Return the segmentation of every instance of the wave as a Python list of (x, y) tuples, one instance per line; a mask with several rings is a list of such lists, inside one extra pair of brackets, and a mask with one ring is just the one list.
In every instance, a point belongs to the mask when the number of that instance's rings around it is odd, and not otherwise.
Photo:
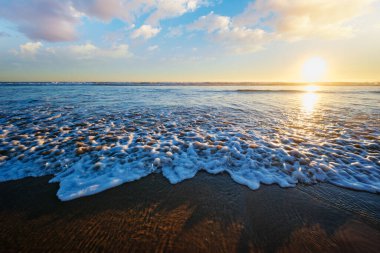
[[(144, 83), (146, 82), (138, 83), (130, 82), (132, 83), (96, 82), (14, 82), (0, 82), (0, 86), (9, 87), (91, 87), (129, 87), (137, 89), (144, 88), (144, 92), (161, 92), (165, 93), (180, 89), (183, 87), (191, 87), (199, 92), (212, 93), (231, 93), (254, 94), (301, 94), (310, 93), (310, 91), (305, 90), (303, 86), (295, 85), (281, 86), (283, 85), (277, 86), (281, 89), (276, 88), (276, 85), (254, 85), (251, 87), (266, 87), (269, 89), (257, 88), (228, 89), (222, 88), (226, 86), (247, 87), (249, 85), (242, 85), (238, 83), (221, 84), (207, 83)], [(361, 85), (347, 84), (349, 85), (339, 85), (339, 87), (346, 87), (343, 89), (339, 89), (338, 86), (321, 86), (321, 90), (314, 91), (311, 93), (318, 94), (379, 94), (380, 90), (373, 88), (380, 86), (375, 84)], [(218, 87), (218, 89), (214, 89), (210, 87)], [(169, 88), (173, 86), (173, 90)], [(295, 87), (293, 88), (287, 88), (289, 87)]]
[[(321, 137), (305, 137), (305, 132), (294, 132), (296, 125), (278, 127), (278, 120), (269, 121), (265, 127), (247, 127), (237, 122), (236, 115), (231, 115), (224, 110), (215, 110), (191, 111), (187, 109), (131, 110), (120, 113), (101, 113), (89, 115), (87, 111), (58, 108), (52, 112), (50, 108), (42, 105), (34, 107), (33, 111), (18, 112), (17, 116), (9, 112), (5, 116), (0, 135), (0, 181), (14, 180), (30, 176), (54, 175), (50, 182), (58, 182), (60, 186), (57, 195), (61, 200), (65, 201), (97, 193), (126, 182), (134, 181), (153, 173), (161, 173), (173, 184), (192, 178), (201, 170), (213, 174), (224, 172), (228, 173), (234, 181), (255, 190), (262, 184), (277, 184), (282, 187), (295, 187), (298, 183), (307, 184), (326, 182), (343, 187), (375, 193), (380, 193), (379, 134), (378, 129), (367, 129), (371, 125), (366, 124), (366, 135), (361, 137), (364, 129), (354, 128), (358, 131), (347, 134), (351, 131), (348, 126), (344, 135), (340, 136), (335, 134), (341, 127), (317, 127), (311, 124), (309, 132), (317, 132)], [(303, 131), (307, 131), (307, 126), (303, 126)]]

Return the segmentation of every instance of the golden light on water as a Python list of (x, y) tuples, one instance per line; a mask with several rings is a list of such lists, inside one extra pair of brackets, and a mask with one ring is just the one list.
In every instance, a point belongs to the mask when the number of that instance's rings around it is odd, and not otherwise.
[(315, 92), (319, 90), (319, 87), (317, 86), (311, 85), (306, 86), (304, 89), (306, 90), (304, 91), (311, 92)]
[(304, 112), (308, 114), (309, 114), (313, 113), (315, 106), (318, 100), (318, 95), (314, 93), (305, 93), (302, 98), (302, 103)]
[(304, 81), (309, 82), (317, 82), (322, 80), (326, 72), (327, 68), (327, 66), (325, 60), (319, 57), (314, 57), (309, 59), (303, 64), (302, 71), (302, 77)]
[(304, 87), (305, 93), (302, 98), (302, 107), (303, 111), (307, 114), (312, 114), (315, 108), (315, 106), (318, 101), (319, 97), (316, 92), (320, 89), (318, 86), (311, 84), (322, 80), (327, 70), (327, 66), (325, 60), (320, 57), (314, 57), (309, 59), (303, 64), (302, 71), (302, 76), (304, 80), (310, 83), (310, 84)]
[(309, 114), (313, 113), (315, 106), (318, 101), (319, 95), (315, 92), (319, 90), (319, 86), (309, 85), (304, 88), (307, 92), (303, 95), (302, 100), (302, 107), (304, 112), (308, 114)]

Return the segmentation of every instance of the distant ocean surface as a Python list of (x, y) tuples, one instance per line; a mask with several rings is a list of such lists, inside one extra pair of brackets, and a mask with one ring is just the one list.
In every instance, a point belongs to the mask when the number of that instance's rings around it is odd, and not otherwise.
[(245, 185), (254, 190), (259, 188), (261, 184), (277, 184), (282, 187), (295, 187), (298, 183), (313, 184), (324, 182), (347, 188), (375, 193), (380, 193), (380, 86), (321, 86), (317, 91), (307, 91), (304, 86), (229, 86), (225, 85), (199, 86), (170, 85), (148, 86), (109, 84), (0, 83), (0, 181), (16, 180), (30, 176), (37, 177), (47, 175), (52, 175), (51, 182), (59, 182), (60, 186), (57, 196), (63, 201), (97, 193), (126, 182), (134, 181), (153, 173), (161, 173), (173, 184), (192, 178), (201, 170), (214, 174), (225, 172), (237, 183)]

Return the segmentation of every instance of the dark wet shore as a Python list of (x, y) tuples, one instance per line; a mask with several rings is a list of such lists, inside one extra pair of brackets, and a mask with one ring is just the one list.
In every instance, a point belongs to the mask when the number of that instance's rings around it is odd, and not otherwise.
[(161, 174), (153, 174), (141, 180), (123, 185), (95, 195), (66, 202), (59, 201), (56, 195), (58, 184), (48, 184), (49, 177), (39, 178), (31, 178), (15, 181), (0, 183), (0, 252), (7, 252), (249, 252), (380, 252), (380, 195), (348, 190), (325, 184), (284, 189), (274, 186), (263, 186), (257, 191), (253, 191), (232, 181), (229, 176), (198, 173), (197, 177), (172, 186)]

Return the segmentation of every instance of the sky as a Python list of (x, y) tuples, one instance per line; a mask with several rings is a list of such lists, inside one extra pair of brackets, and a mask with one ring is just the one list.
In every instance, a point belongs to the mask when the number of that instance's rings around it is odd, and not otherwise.
[[(255, 0), (56, 0), (0, 0), (0, 81), (85, 81), (146, 82), (305, 82), (305, 66), (310, 66), (310, 59), (322, 59), (324, 66), (316, 81), (327, 82), (380, 82), (380, 0)], [(313, 71), (313, 65), (307, 71)]]

